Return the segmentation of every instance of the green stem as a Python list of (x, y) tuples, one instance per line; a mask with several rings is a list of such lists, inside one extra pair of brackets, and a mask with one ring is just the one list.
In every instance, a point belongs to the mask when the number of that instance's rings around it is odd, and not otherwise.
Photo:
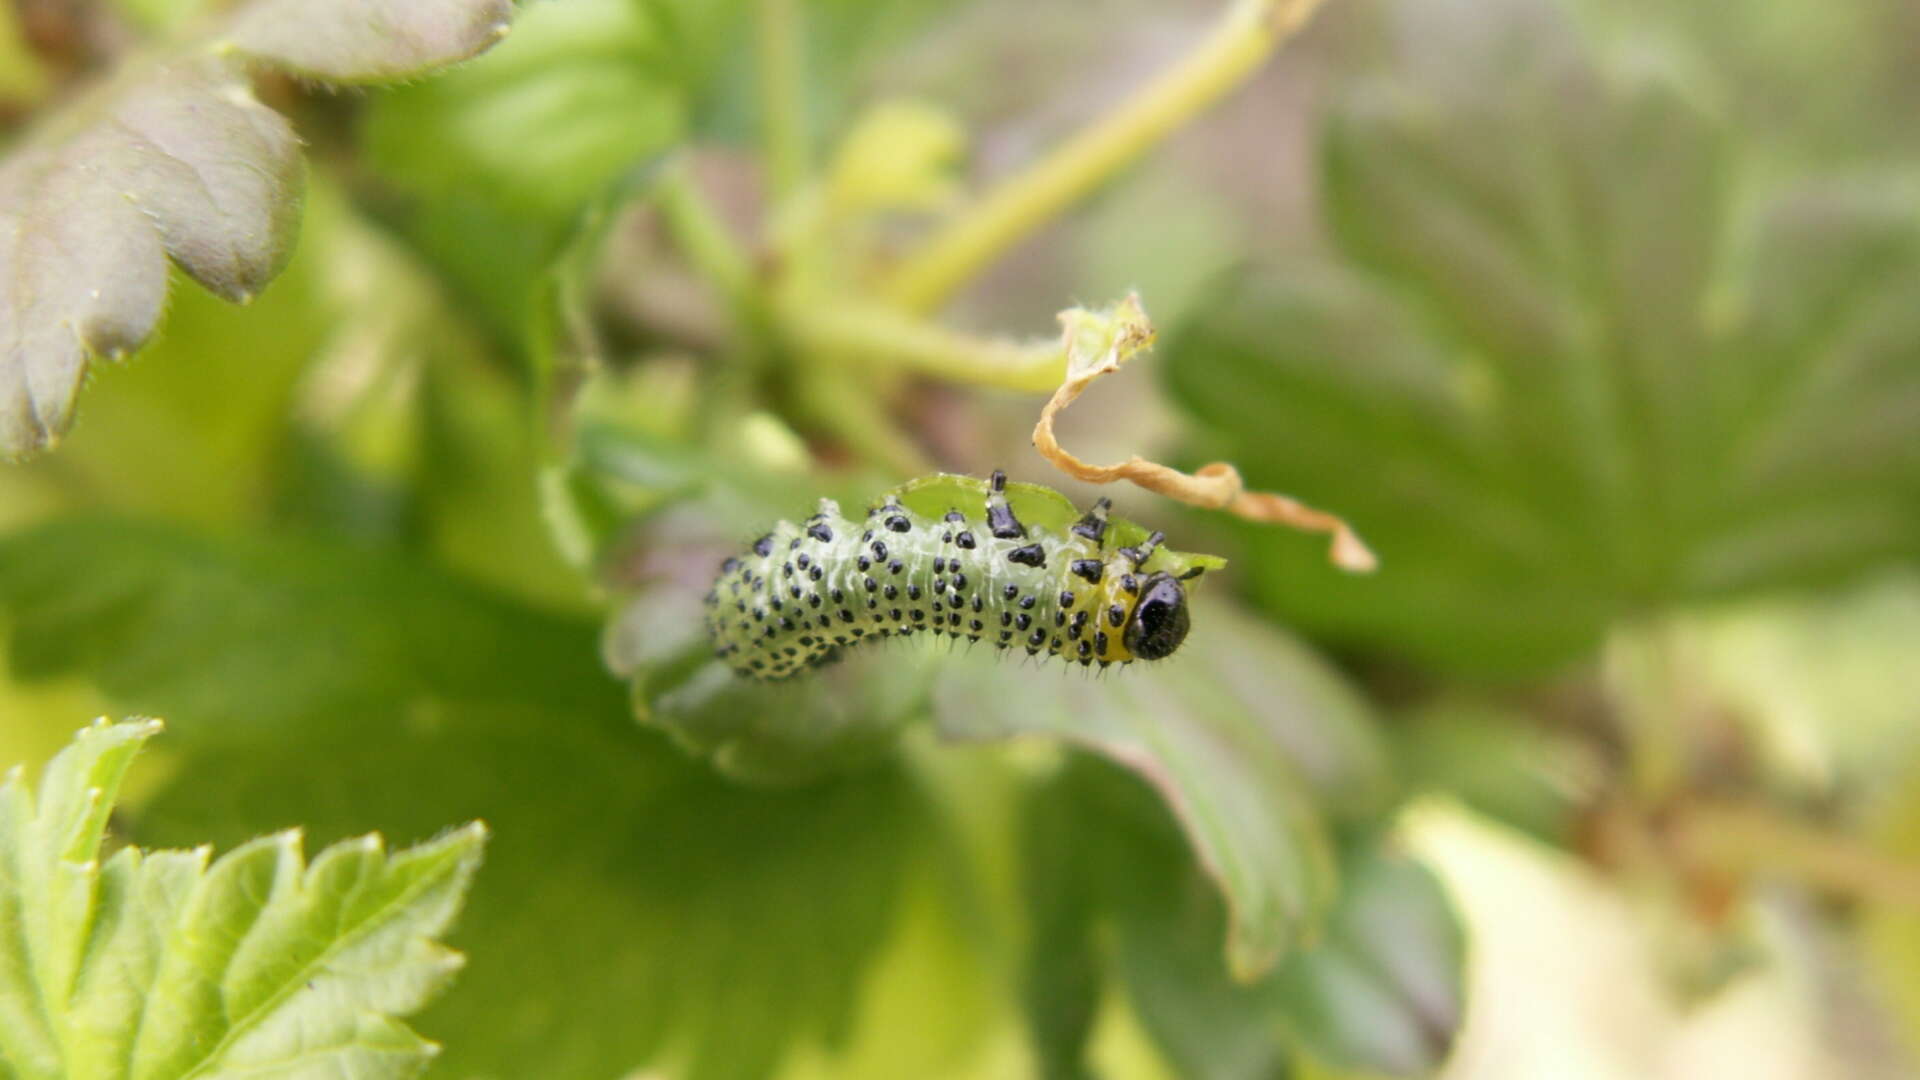
[(885, 290), (891, 300), (909, 310), (923, 312), (937, 308), (988, 264), (1163, 139), (1242, 84), (1281, 44), (1302, 26), (1322, 0), (1237, 0), (1213, 32), (1177, 64), (1040, 161), (988, 193), (979, 203), (934, 235), (900, 266)]
[(769, 189), (777, 202), (803, 187), (811, 171), (806, 119), (805, 36), (802, 0), (759, 0), (757, 38), (759, 108)]
[(823, 364), (800, 368), (795, 382), (797, 402), (813, 422), (836, 437), (864, 460), (903, 476), (918, 475), (930, 471), (931, 466), (920, 449), (897, 428), (870, 381), (854, 366)]
[(865, 360), (954, 382), (1024, 392), (1045, 393), (1057, 387), (1066, 375), (1066, 356), (1057, 340), (1029, 343), (975, 337), (925, 322), (916, 316), (887, 307), (855, 301), (836, 301), (790, 305), (781, 313), (780, 326), (803, 351), (811, 355)]
[(657, 196), (657, 204), (674, 241), (691, 265), (706, 278), (740, 312), (748, 309), (754, 302), (756, 284), (751, 262), (714, 207), (694, 182), (685, 165), (681, 163), (662, 179)]

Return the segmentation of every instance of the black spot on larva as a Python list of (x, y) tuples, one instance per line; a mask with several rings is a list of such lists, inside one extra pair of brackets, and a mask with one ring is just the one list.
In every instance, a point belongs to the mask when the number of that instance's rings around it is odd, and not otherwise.
[(821, 581), (824, 575), (823, 567), (816, 565), (811, 568), (809, 576), (814, 581)]
[(1018, 520), (1011, 508), (1004, 500), (991, 500), (987, 507), (987, 523), (991, 535), (999, 539), (1020, 539), (1026, 537), (1026, 530)]
[(805, 552), (800, 552), (795, 561), (798, 566), (805, 568), (809, 566), (811, 561), (809, 555)]
[(973, 612), (978, 613), (983, 610), (983, 598), (976, 594), (972, 599), (970, 607)]
[(932, 611), (937, 615), (945, 610), (943, 604), (936, 600), (936, 601), (931, 604)]
[(872, 563), (866, 556), (862, 555), (857, 558), (856, 563), (858, 570), (864, 573), (871, 568)]
[(1030, 610), (1035, 606), (1036, 598), (1033, 594), (1027, 594), (1020, 599), (1018, 606), (1024, 610)]
[(937, 574), (946, 572), (946, 559), (943, 557), (936, 557), (933, 566), (933, 571)]
[(784, 577), (793, 577), (794, 569), (792, 562), (785, 562), (782, 567)]
[(1103, 565), (1097, 560), (1091, 559), (1073, 560), (1069, 567), (1070, 572), (1092, 584), (1098, 584), (1103, 578)]
[(1130, 594), (1137, 594), (1139, 590), (1139, 583), (1137, 578), (1132, 574), (1127, 574), (1122, 577), (1121, 584), (1122, 589)]
[(888, 529), (897, 533), (907, 533), (911, 527), (909, 519), (903, 515), (896, 514), (887, 518), (884, 523)]
[(960, 625), (961, 619), (958, 613), (950, 613), (948, 616), (948, 621), (950, 626), (957, 627)]
[(945, 577), (935, 577), (933, 584), (933, 591), (937, 594), (945, 591), (946, 581)]
[(756, 540), (752, 546), (752, 550), (758, 555), (764, 558), (771, 555), (773, 535), (769, 533)]
[(1034, 630), (1027, 640), (1029, 644), (1036, 647), (1044, 644), (1047, 637), (1045, 630)]
[(883, 562), (888, 558), (888, 548), (884, 542), (877, 540), (871, 544), (871, 549), (875, 560)]
[(890, 583), (884, 587), (883, 593), (888, 600), (897, 599), (899, 592), (898, 588), (894, 585)]
[(834, 604), (840, 604), (844, 602), (844, 595), (843, 590), (838, 587), (833, 587), (828, 595)]
[(863, 585), (868, 592), (872, 592), (877, 590), (879, 586), (877, 581), (872, 576), (863, 578)]
[(1108, 635), (1104, 632), (1097, 632), (1094, 637), (1094, 642), (1096, 651), (1103, 654), (1108, 651), (1109, 641)]
[(1059, 595), (1059, 605), (1063, 608), (1070, 608), (1074, 605), (1076, 598), (1075, 594), (1069, 590), (1063, 590)]
[(811, 593), (807, 598), (809, 606), (813, 608), (817, 608), (821, 606), (822, 602), (822, 597), (817, 593)]
[(798, 584), (789, 586), (789, 593), (793, 599), (799, 599), (802, 594), (802, 589)]
[(783, 650), (784, 654), (789, 657), (798, 657), (798, 649), (790, 646)]
[(1011, 625), (1013, 617), (1011, 612), (1001, 611), (999, 618), (1001, 627), (1006, 627)]
[(738, 612), (744, 614), (747, 609), (744, 601), (736, 601), (735, 605)]
[(795, 628), (791, 619), (783, 616), (779, 621), (780, 630), (791, 630)]
[(1030, 627), (1032, 619), (1030, 615), (1025, 613), (1020, 613), (1015, 620), (1016, 628), (1021, 631), (1026, 631)]
[(1003, 596), (1006, 601), (1011, 602), (1019, 595), (1019, 590), (1017, 585), (1011, 583), (1004, 586), (1003, 591)]
[(1008, 552), (1006, 556), (1009, 562), (1036, 568), (1044, 568), (1046, 563), (1044, 549), (1040, 544), (1036, 543), (1016, 548)]
[(721, 563), (721, 573), (726, 574), (731, 573), (739, 568), (740, 564), (739, 560), (734, 557), (728, 557)]
[(1108, 525), (1106, 514), (1111, 505), (1110, 499), (1102, 497), (1071, 529), (1072, 533), (1090, 540), (1097, 545), (1103, 542)]
[(952, 587), (956, 592), (966, 590), (968, 583), (968, 579), (964, 573), (955, 573), (952, 579)]
[(1054, 614), (1053, 623), (1056, 628), (1064, 626), (1067, 618), (1065, 610), (1056, 610)]
[(1108, 624), (1117, 628), (1125, 622), (1125, 610), (1120, 604), (1109, 605), (1106, 615)]
[(973, 550), (976, 546), (976, 541), (974, 535), (969, 531), (964, 530), (955, 535), (955, 542), (958, 547), (967, 550)]
[(1092, 651), (1090, 643), (1083, 640), (1079, 644), (1077, 652), (1079, 657), (1084, 660), (1090, 657)]
[(866, 602), (866, 606), (868, 610), (874, 610), (877, 606), (877, 601), (870, 597)]
[(944, 515), (943, 520), (952, 523), (961, 523), (965, 521), (964, 515), (956, 508), (952, 508)]
[(898, 608), (893, 608), (890, 612), (890, 618), (897, 621), (902, 618), (902, 611)]
[(789, 550), (798, 548), (802, 538), (797, 536), (790, 540), (789, 545)]
[(822, 522), (817, 522), (809, 526), (807, 531), (809, 536), (822, 543), (832, 543), (834, 535), (830, 527)]
[(975, 633), (979, 633), (984, 629), (984, 625), (981, 620), (974, 619), (969, 621), (969, 628)]
[(757, 622), (762, 622), (765, 618), (765, 610), (757, 607), (752, 612), (753, 619)]
[(917, 622), (922, 621), (925, 617), (925, 613), (922, 609), (914, 608), (909, 612), (912, 619)]
[(891, 574), (898, 575), (902, 573), (904, 566), (901, 560), (895, 559), (888, 563), (888, 569)]

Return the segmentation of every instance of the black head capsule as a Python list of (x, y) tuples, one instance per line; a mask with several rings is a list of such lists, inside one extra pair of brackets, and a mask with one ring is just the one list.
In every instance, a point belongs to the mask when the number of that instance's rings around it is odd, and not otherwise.
[(1142, 660), (1158, 660), (1169, 656), (1182, 644), (1190, 628), (1190, 618), (1185, 591), (1177, 579), (1165, 572), (1156, 572), (1148, 577), (1122, 639), (1128, 651)]

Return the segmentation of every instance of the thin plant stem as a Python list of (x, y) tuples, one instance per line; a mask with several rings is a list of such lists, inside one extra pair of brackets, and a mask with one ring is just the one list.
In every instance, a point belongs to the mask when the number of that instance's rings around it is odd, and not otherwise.
[(1057, 386), (1066, 373), (1066, 355), (1057, 340), (1025, 342), (975, 336), (938, 326), (906, 312), (873, 303), (836, 301), (789, 305), (781, 312), (780, 325), (800, 349), (811, 355), (864, 360), (957, 383), (1032, 393), (1045, 392)]
[(681, 162), (662, 179), (657, 195), (657, 204), (674, 241), (691, 265), (739, 311), (751, 304), (756, 293), (752, 264), (738, 241), (724, 223), (720, 215), (694, 181), (685, 164)]
[(759, 0), (756, 38), (760, 124), (769, 189), (777, 201), (788, 197), (805, 186), (811, 171), (806, 111), (805, 32), (803, 0)]
[(1210, 34), (1175, 65), (1050, 154), (989, 192), (973, 207), (937, 232), (898, 268), (886, 286), (887, 298), (910, 311), (933, 311), (999, 256), (1244, 82), (1285, 41), (1303, 25), (1322, 0), (1238, 0)]

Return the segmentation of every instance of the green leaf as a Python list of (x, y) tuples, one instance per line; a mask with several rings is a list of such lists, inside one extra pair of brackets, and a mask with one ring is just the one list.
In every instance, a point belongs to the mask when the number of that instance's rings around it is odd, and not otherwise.
[(516, 703), (566, 709), (618, 708), (619, 694), (595, 661), (592, 628), (435, 574), (406, 561), (315, 543), (217, 542), (168, 526), (109, 518), (71, 518), (0, 540), (0, 606), (11, 626), (11, 663), (22, 678), (87, 674), (125, 708), (180, 716), (179, 733), (194, 739), (279, 738), (302, 721), (331, 723), (398, 701), (425, 707), (457, 702)]
[(673, 141), (681, 131), (684, 105), (664, 70), (669, 52), (655, 21), (631, 0), (571, 0), (530, 6), (507, 40), (485, 57), (434, 80), (395, 90), (374, 103), (365, 131), (367, 149), (376, 169), (426, 199), (450, 195), (478, 196), (508, 211), (540, 219), (568, 219), (619, 173)]
[(310, 78), (339, 83), (374, 82), (414, 77), (438, 67), (475, 56), (506, 35), (513, 10), (512, 0), (337, 0), (321, 8), (299, 0), (252, 0), (230, 19), (221, 44)]
[(1279, 1009), (1297, 1040), (1313, 1056), (1335, 1066), (1403, 1076), (1425, 1074), (1437, 1069), (1449, 1054), (1464, 1017), (1464, 935), (1459, 918), (1432, 871), (1416, 861), (1375, 851), (1352, 855), (1344, 866), (1342, 899), (1322, 938), (1293, 957), (1274, 980)]
[(232, 841), (298, 823), (319, 841), (379, 828), (392, 837), (427, 836), (444, 820), (486, 819), (491, 872), (477, 882), (461, 926), (476, 955), (461, 987), (427, 1022), (449, 1042), (441, 1067), (451, 1075), (615, 1077), (659, 1061), (698, 1077), (762, 1077), (800, 1048), (835, 1048), (847, 1035), (869, 965), (889, 940), (902, 893), (943, 841), (912, 776), (889, 763), (797, 791), (746, 790), (634, 724), (618, 684), (599, 663), (595, 625), (531, 609), (409, 560), (308, 541), (219, 541), (157, 525), (79, 519), (5, 540), (0, 602), (13, 629), (16, 666), (95, 677), (116, 700), (192, 718), (164, 786), (128, 818), (141, 842)]
[(1152, 786), (1178, 820), (1199, 865), (1219, 889), (1228, 907), (1227, 960), (1236, 977), (1251, 979), (1270, 969), (1288, 949), (1317, 927), (1334, 890), (1331, 856), (1322, 815), (1381, 810), (1389, 784), (1384, 753), (1364, 702), (1304, 648), (1264, 622), (1241, 616), (1215, 597), (1197, 612), (1190, 638), (1174, 659), (1135, 667), (1098, 681), (1067, 677), (1058, 667), (1010, 667), (987, 656), (957, 658), (943, 670), (933, 697), (936, 722), (944, 737), (968, 740), (1043, 735), (1094, 751), (1135, 772)]
[(1400, 651), (1436, 668), (1505, 675), (1533, 673), (1591, 651), (1608, 625), (1638, 613), (1835, 578), (1909, 556), (1920, 542), (1920, 453), (1910, 435), (1920, 411), (1920, 314), (1906, 300), (1920, 284), (1920, 225), (1910, 207), (1868, 183), (1768, 199), (1754, 216), (1735, 213), (1739, 176), (1725, 127), (1671, 82), (1645, 69), (1590, 60), (1537, 3), (1514, 5), (1540, 18), (1517, 29), (1507, 8), (1487, 33), (1505, 44), (1495, 64), (1445, 35), (1421, 42), (1423, 76), (1346, 93), (1328, 118), (1323, 148), (1326, 200), (1339, 257), (1266, 269), (1233, 283), (1171, 336), (1165, 377), (1212, 438), (1203, 450), (1235, 460), (1255, 487), (1285, 490), (1344, 513), (1380, 552), (1383, 572), (1360, 582), (1324, 570), (1310, 544), (1244, 527), (1254, 591), (1268, 607), (1329, 637)]
[[(1381, 810), (1392, 792), (1386, 756), (1365, 703), (1309, 652), (1271, 627), (1202, 597), (1189, 641), (1174, 658), (1091, 681), (1053, 666), (1016, 667), (994, 653), (948, 654), (936, 646), (854, 647), (840, 663), (804, 677), (766, 685), (742, 679), (713, 658), (700, 615), (715, 566), (737, 549), (739, 533), (713, 519), (714, 509), (690, 506), (659, 514), (631, 537), (632, 554), (615, 560), (637, 585), (608, 630), (608, 657), (615, 671), (631, 679), (637, 713), (745, 780), (800, 781), (868, 759), (906, 725), (930, 714), (943, 737), (968, 741), (1042, 735), (1103, 753), (1147, 778), (1180, 817), (1200, 860), (1226, 895), (1233, 913), (1227, 951), (1238, 974), (1259, 975), (1317, 921), (1327, 895), (1329, 862), (1321, 813), (1361, 816)], [(901, 487), (902, 498), (927, 513), (979, 501), (969, 478), (936, 476)], [(1064, 524), (1077, 518), (1063, 497), (1042, 487), (1018, 489), (1022, 520)], [(1216, 565), (1209, 557), (1169, 553), (1166, 558)]]
[(285, 120), (253, 97), (244, 61), (285, 62), (314, 77), (355, 80), (411, 75), (471, 55), (493, 42), (506, 9), (502, 0), (440, 0), (426, 5), (374, 0), (320, 6), (255, 0), (212, 29), (210, 39), (183, 42), (128, 62), (113, 78), (47, 119), (0, 164), (0, 457), (17, 458), (51, 445), (71, 425), (76, 394), (92, 359), (121, 356), (144, 343), (158, 320), (167, 289), (167, 258), (222, 298), (245, 303), (281, 270), (293, 243), (304, 176), (297, 138)]
[(224, 836), (298, 819), (316, 836), (346, 835), (378, 822), (393, 835), (409, 835), (450, 814), (483, 813), (491, 829), (488, 872), (476, 885), (457, 938), (474, 954), (459, 989), (423, 1020), (448, 1041), (441, 1067), (451, 1076), (619, 1077), (651, 1064), (697, 1080), (765, 1078), (795, 1052), (836, 1048), (847, 1038), (870, 966), (893, 935), (903, 893), (941, 843), (924, 798), (900, 768), (880, 768), (794, 791), (742, 788), (626, 721), (622, 715), (475, 706), (424, 724), (383, 712), (385, 737), (306, 724), (273, 745), (196, 750), (137, 818), (140, 837)]
[(1310, 941), (1289, 954), (1278, 969), (1251, 983), (1233, 979), (1214, 948), (1228, 913), (1189, 861), (1174, 824), (1145, 788), (1112, 768), (1081, 760), (1037, 790), (1026, 813), (1025, 890), (1036, 928), (1028, 968), (1028, 1009), (1042, 1055), (1057, 1075), (1071, 1075), (1084, 1053), (1085, 1017), (1107, 972), (1124, 988), (1143, 1026), (1180, 1076), (1246, 1078), (1284, 1075), (1296, 1047), (1329, 1065), (1391, 1075), (1419, 1075), (1437, 1068), (1458, 1032), (1463, 1014), (1463, 935), (1450, 902), (1426, 868), (1371, 842), (1349, 844), (1343, 853), (1338, 896)]
[(438, 1050), (398, 1021), (438, 995), (461, 965), (463, 958), (432, 940), (452, 923), (479, 862), (487, 831), (477, 824), (388, 857), (377, 835), (337, 844), (306, 865), (297, 831), (255, 840), (208, 864), (209, 850), (149, 852), (126, 847), (102, 863), (99, 852), (115, 793), (135, 751), (161, 727), (153, 721), (109, 725), (103, 721), (85, 730), (47, 768), (38, 798), (15, 771), (0, 787), (0, 1064), (9, 1078), (89, 1078), (415, 1076)]

